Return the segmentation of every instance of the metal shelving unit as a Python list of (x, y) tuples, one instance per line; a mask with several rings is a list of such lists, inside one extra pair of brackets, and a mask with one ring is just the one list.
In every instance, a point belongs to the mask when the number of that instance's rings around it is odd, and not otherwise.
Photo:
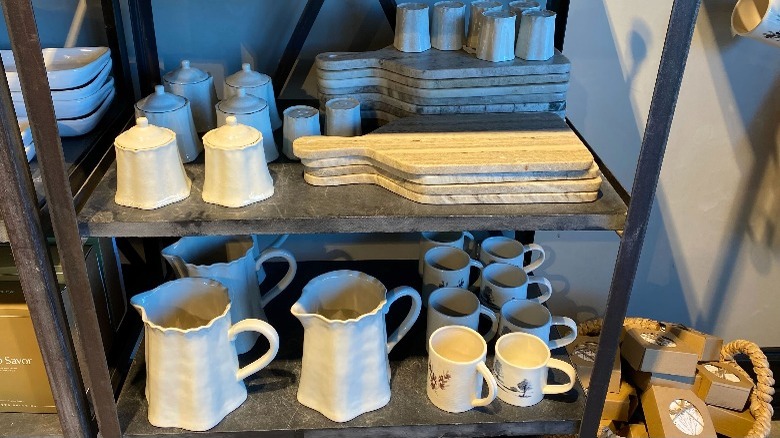
[[(639, 257), (699, 6), (701, 0), (675, 0), (630, 200), (606, 170), (601, 199), (586, 206), (426, 206), (412, 203), (374, 187), (346, 187), (317, 190), (302, 182), (299, 164), (280, 163), (270, 166), (277, 182), (277, 195), (269, 202), (237, 211), (222, 210), (202, 204), (197, 191), (185, 202), (159, 211), (142, 213), (119, 208), (112, 203), (115, 176), (109, 131), (95, 143), (107, 148), (75, 202), (53, 113), (30, 0), (6, 1), (3, 7), (29, 111), (47, 203), (66, 278), (77, 306), (74, 319), (84, 345), (100, 345), (100, 334), (83, 263), (78, 255), (82, 236), (141, 237), (249, 233), (379, 232), (478, 229), (580, 229), (623, 230), (608, 300), (602, 335), (587, 400), (578, 388), (565, 400), (547, 399), (536, 408), (513, 410), (499, 404), (500, 412), (450, 416), (434, 410), (414, 394), (416, 373), (403, 371), (419, 368), (425, 357), (410, 350), (395, 357), (394, 399), (387, 408), (340, 425), (300, 412), (290, 388), (251, 394), (249, 400), (211, 433), (220, 436), (254, 436), (254, 432), (267, 432), (267, 436), (364, 436), (370, 433), (410, 437), (444, 433), (450, 436), (482, 436), (578, 432), (587, 438), (595, 435)], [(0, 170), (7, 181), (2, 209), (10, 234), (15, 258), (28, 269), (21, 275), (55, 394), (64, 436), (94, 436), (96, 431), (62, 316), (57, 287), (51, 278), (51, 263), (40, 242), (45, 242), (36, 198), (18, 134), (6, 128), (14, 116), (7, 85), (0, 92)], [(117, 402), (111, 383), (108, 361), (101, 349), (86, 349), (81, 367), (89, 383), (91, 404), (102, 436), (189, 436), (185, 431), (152, 428), (144, 418), (142, 354), (137, 357)], [(141, 91), (148, 92), (159, 77), (150, 0), (129, 0)], [(309, 0), (282, 59), (275, 82), (284, 82), (322, 5), (323, 0)], [(294, 357), (301, 337), (295, 338), (296, 325), (282, 319), (289, 311), (268, 312), (271, 322), (294, 339), (277, 359), (278, 376), (294, 379), (301, 362)], [(553, 0), (547, 5), (560, 11), (558, 41), (562, 45), (569, 1)], [(187, 165), (196, 182), (202, 178), (202, 164)], [(395, 14), (392, 0), (381, 3), (389, 19)], [(117, 8), (105, 14), (121, 24)], [(328, 268), (328, 264), (318, 264), (315, 270)], [(118, 0), (103, 0), (112, 7)]]

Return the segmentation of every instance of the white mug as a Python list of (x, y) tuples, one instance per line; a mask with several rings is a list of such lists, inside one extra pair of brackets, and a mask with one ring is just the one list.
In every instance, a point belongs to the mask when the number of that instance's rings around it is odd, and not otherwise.
[(427, 251), (436, 246), (449, 246), (465, 250), (471, 254), (474, 252), (475, 242), (474, 236), (468, 231), (462, 232), (422, 232), (419, 245), (419, 259), (418, 272), (421, 277), (423, 273), (424, 258)]
[[(494, 364), (493, 371), (496, 378), (498, 389), (498, 398), (511, 405), (523, 407), (533, 406), (541, 401), (545, 394), (559, 394), (567, 392), (573, 388), (575, 379), (575, 370), (571, 365), (560, 360), (551, 358), (550, 350), (543, 341), (536, 337), (525, 333), (511, 333), (500, 337), (496, 343)], [(547, 384), (548, 368), (559, 369), (568, 375), (569, 382), (565, 384)]]
[(780, 0), (739, 0), (734, 8), (731, 19), (732, 31), (738, 35), (754, 39), (773, 45), (780, 47)]
[[(526, 333), (540, 338), (551, 350), (571, 344), (577, 337), (577, 324), (571, 318), (560, 316), (552, 316), (550, 312), (544, 305), (528, 300), (513, 300), (506, 303), (500, 310), (501, 318), (499, 331), (501, 335), (514, 332)], [(551, 339), (551, 328), (554, 325), (564, 326), (570, 328), (570, 333), (558, 339)]]
[[(496, 398), (497, 388), (496, 380), (485, 364), (487, 349), (486, 341), (475, 331), (469, 328), (460, 326), (446, 326), (436, 330), (428, 340), (429, 358), (428, 364), (427, 395), (431, 402), (440, 409), (452, 413), (459, 413), (468, 411), (475, 407), (487, 406)], [(488, 384), (488, 395), (482, 398), (483, 380)]]
[(434, 290), (444, 287), (450, 287), (467, 288), (469, 284), (470, 273), (471, 267), (477, 267), (481, 272), (483, 265), (478, 261), (471, 259), (467, 253), (461, 249), (444, 246), (431, 248), (425, 255), (424, 262), (422, 295), (423, 305), (427, 305), (429, 296)]
[[(514, 239), (502, 236), (494, 236), (486, 239), (481, 243), (479, 259), (483, 264), (487, 265), (498, 262), (514, 265), (523, 268), (525, 272), (529, 272), (539, 268), (545, 260), (545, 252), (542, 246), (534, 243), (524, 245)], [(528, 265), (524, 267), (524, 257), (526, 252), (536, 251), (540, 253), (539, 257)]]
[(432, 333), (442, 327), (452, 325), (464, 326), (474, 330), (478, 329), (480, 315), (485, 315), (491, 322), (491, 327), (482, 337), (488, 342), (496, 335), (498, 328), (498, 318), (495, 312), (480, 303), (476, 295), (467, 289), (459, 288), (441, 288), (436, 290), (430, 295), (427, 316), (426, 344)]
[(539, 284), (543, 286), (544, 290), (541, 296), (529, 300), (544, 304), (551, 296), (552, 292), (551, 283), (545, 277), (530, 276), (520, 267), (504, 263), (494, 263), (484, 267), (482, 274), (480, 292), (480, 299), (484, 304), (493, 309), (499, 309), (510, 300), (528, 300), (528, 284)]

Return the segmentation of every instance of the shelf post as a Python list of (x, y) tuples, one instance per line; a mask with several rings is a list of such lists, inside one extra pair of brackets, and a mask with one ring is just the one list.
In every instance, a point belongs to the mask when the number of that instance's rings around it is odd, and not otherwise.
[[(101, 334), (82, 249), (82, 243), (78, 231), (73, 197), (65, 167), (62, 147), (56, 120), (38, 32), (31, 0), (3, 1), (3, 11), (14, 56), (42, 175), (48, 207), (50, 211), (54, 232), (66, 282), (74, 302), (74, 319), (82, 345), (86, 346), (83, 365), (100, 431), (102, 436), (113, 438), (121, 435), (114, 396), (105, 354), (102, 348)], [(90, 412), (88, 408), (81, 406), (81, 415)]]
[(584, 437), (595, 437), (606, 397), (613, 360), (618, 352), (619, 340), (639, 260), (666, 147), (700, 5), (702, 0), (674, 0), (657, 77), (634, 179), (624, 232), (621, 239), (610, 289), (598, 348), (579, 436)]

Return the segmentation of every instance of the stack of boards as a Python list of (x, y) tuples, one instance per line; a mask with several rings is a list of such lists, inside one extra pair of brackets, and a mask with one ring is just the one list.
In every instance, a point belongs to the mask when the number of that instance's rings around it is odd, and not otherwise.
[(551, 113), (527, 114), (467, 114), (411, 117), (396, 120), (367, 135), (352, 137), (318, 136), (302, 137), (294, 141), (294, 152), (304, 164), (304, 179), (314, 186), (334, 186), (354, 184), (375, 184), (412, 201), (427, 204), (506, 204), (591, 202), (597, 199), (602, 180), (599, 169), (588, 149), (561, 118)]
[(396, 118), (417, 115), (480, 113), (552, 112), (564, 117), (570, 70), (570, 61), (558, 51), (548, 61), (527, 61), (520, 59), (498, 63), (481, 60), (464, 51), (441, 51), (433, 49), (420, 53), (402, 53), (392, 46), (372, 52), (338, 52), (322, 53), (316, 57), (316, 70), (321, 104), (334, 97), (352, 97), (361, 101), (362, 117), (392, 121)]

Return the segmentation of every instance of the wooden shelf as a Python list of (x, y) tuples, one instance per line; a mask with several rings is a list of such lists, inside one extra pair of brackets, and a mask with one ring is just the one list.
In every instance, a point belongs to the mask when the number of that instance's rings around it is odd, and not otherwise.
[(194, 185), (189, 199), (152, 211), (146, 211), (120, 206), (113, 201), (116, 191), (116, 164), (108, 170), (79, 214), (80, 233), (85, 236), (149, 237), (216, 234), (366, 232), (393, 232), (514, 229), (537, 230), (618, 230), (623, 228), (627, 207), (608, 180), (604, 178), (599, 199), (591, 203), (565, 204), (485, 205), (427, 205), (415, 203), (376, 186), (360, 185), (333, 187), (313, 187), (303, 180), (303, 166), (297, 163), (272, 163), (269, 167), (275, 182), (275, 195), (269, 199), (243, 208), (231, 209), (205, 203), (202, 199), (204, 168), (203, 157), (185, 167)]
[(57, 414), (6, 413), (0, 413), (0, 437), (16, 437), (20, 438), (31, 437), (62, 437), (63, 435)]
[[(392, 398), (389, 404), (380, 410), (364, 414), (346, 423), (334, 423), (318, 412), (300, 405), (296, 399), (297, 384), (300, 373), (303, 329), (289, 311), (303, 286), (314, 276), (336, 269), (358, 269), (376, 277), (389, 288), (405, 284), (418, 288), (417, 261), (339, 262), (304, 262), (299, 264), (298, 274), (292, 285), (266, 308), (269, 322), (278, 330), (282, 341), (278, 356), (267, 368), (246, 380), (249, 396), (246, 402), (214, 428), (198, 437), (255, 436), (274, 436), (361, 437), (374, 436), (407, 438), (437, 436), (510, 436), (532, 434), (575, 434), (583, 414), (585, 399), (581, 386), (577, 383), (574, 390), (560, 396), (547, 396), (541, 403), (529, 408), (513, 407), (497, 399), (489, 406), (461, 414), (450, 414), (439, 410), (430, 403), (426, 395), (427, 373), (427, 358), (424, 347), (425, 317), (423, 312), (412, 330), (398, 345), (390, 357), (393, 376), (391, 384)], [(140, 347), (118, 401), (119, 418), (125, 437), (163, 437), (187, 434), (183, 430), (153, 427), (147, 420), (147, 403), (144, 395), (145, 381), (144, 349)], [(388, 328), (395, 327), (405, 313), (406, 302), (402, 301), (391, 309), (388, 319)], [(270, 265), (268, 282), (273, 284), (286, 266)], [(243, 356), (242, 363), (260, 356), (267, 346), (259, 344), (256, 349)], [(565, 349), (558, 349), (553, 356), (567, 360)], [(553, 379), (558, 382), (565, 381), (566, 377), (556, 372)], [(488, 365), (492, 367), (492, 351), (489, 351)]]

